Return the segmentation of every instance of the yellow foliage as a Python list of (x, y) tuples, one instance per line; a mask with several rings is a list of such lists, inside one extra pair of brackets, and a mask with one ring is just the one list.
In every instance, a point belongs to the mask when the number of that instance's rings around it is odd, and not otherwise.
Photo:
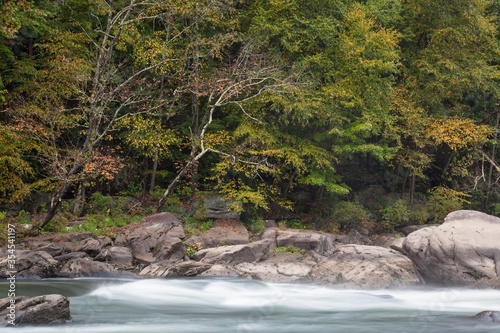
[(459, 149), (475, 147), (483, 144), (488, 140), (488, 136), (492, 133), (491, 127), (484, 125), (477, 125), (470, 119), (464, 118), (452, 117), (450, 118), (438, 118), (434, 119), (428, 128), (426, 135), (429, 139), (434, 140), (436, 144), (445, 144), (455, 151)]

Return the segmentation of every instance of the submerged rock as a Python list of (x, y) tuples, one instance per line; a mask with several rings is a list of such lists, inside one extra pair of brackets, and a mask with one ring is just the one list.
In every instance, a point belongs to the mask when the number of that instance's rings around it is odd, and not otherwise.
[(500, 311), (482, 311), (473, 317), (473, 319), (484, 322), (500, 323)]
[(418, 230), (408, 235), (403, 244), (403, 248), (418, 268), (426, 280), (458, 285), (478, 284), (484, 287), (498, 287), (500, 278), (500, 218), (476, 211), (460, 210), (449, 214), (442, 225), (435, 227), (429, 227)]
[[(16, 326), (25, 325), (38, 325), (61, 324), (71, 321), (69, 301), (65, 296), (56, 294), (50, 294), (48, 295), (34, 297), (20, 296), (13, 298), (6, 298), (0, 299), (0, 326), (10, 326), (14, 323)], [(15, 301), (15, 311), (12, 311), (12, 301)]]

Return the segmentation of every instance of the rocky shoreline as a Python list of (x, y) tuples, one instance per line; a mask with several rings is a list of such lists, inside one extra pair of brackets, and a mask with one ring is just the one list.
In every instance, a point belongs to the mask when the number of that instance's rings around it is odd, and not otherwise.
[[(256, 239), (251, 240), (245, 228), (235, 220), (221, 221), (204, 233), (187, 239), (181, 223), (174, 215), (167, 213), (153, 215), (119, 230), (114, 239), (102, 236), (96, 237), (88, 233), (73, 233), (46, 235), (22, 240), (16, 246), (16, 279), (98, 277), (155, 278), (196, 276), (239, 277), (279, 283), (313, 283), (339, 288), (371, 289), (408, 287), (428, 283), (486, 288), (500, 288), (500, 219), (480, 212), (463, 210), (450, 213), (442, 225), (425, 227), (411, 232), (405, 237), (387, 237), (369, 238), (355, 232), (345, 237), (322, 232), (306, 230), (268, 228)], [(1, 249), (0, 277), (8, 277), (6, 249)], [(8, 303), (0, 303), (0, 317), (5, 318)], [(498, 313), (484, 318), (498, 320)]]

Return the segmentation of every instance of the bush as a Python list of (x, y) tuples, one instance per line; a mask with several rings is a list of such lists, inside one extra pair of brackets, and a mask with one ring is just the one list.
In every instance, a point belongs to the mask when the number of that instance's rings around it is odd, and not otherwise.
[(358, 225), (363, 225), (369, 222), (370, 218), (370, 213), (360, 204), (356, 202), (348, 201), (343, 201), (335, 204), (326, 224), (328, 231), (333, 232), (338, 230), (341, 231), (346, 231)]
[(303, 254), (307, 251), (304, 249), (300, 249), (292, 245), (290, 245), (286, 247), (277, 247), (272, 251), (275, 253), (286, 253), (299, 254)]
[(444, 187), (436, 187), (431, 190), (429, 199), (428, 204), (431, 217), (434, 222), (442, 222), (447, 215), (451, 212), (462, 209), (463, 205), (469, 203), (465, 198), (469, 197), (471, 196), (463, 192), (457, 191)]
[(389, 206), (381, 210), (382, 220), (380, 224), (381, 231), (388, 232), (393, 231), (395, 228), (407, 225), (410, 221), (411, 217), (411, 213), (405, 201), (401, 199), (399, 199)]
[(117, 204), (113, 198), (114, 197), (103, 195), (99, 192), (96, 192), (91, 195), (89, 205), (90, 203), (90, 211), (93, 213), (98, 214), (105, 213), (109, 215), (110, 213), (116, 209), (117, 205)]

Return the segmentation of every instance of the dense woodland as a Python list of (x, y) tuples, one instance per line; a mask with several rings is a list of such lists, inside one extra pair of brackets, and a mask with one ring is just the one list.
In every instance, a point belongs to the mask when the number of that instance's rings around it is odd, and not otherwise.
[(301, 220), (302, 225), (332, 230), (345, 229), (360, 221), (386, 232), (407, 224), (439, 221), (449, 211), (463, 207), (500, 215), (498, 147), (500, 124), (500, 0), (470, 0), (64, 0), (2, 0), (0, 14), (0, 204), (25, 203), (41, 192), (51, 194), (37, 227), (48, 226), (67, 198), (81, 203), (72, 209), (75, 216), (85, 214), (85, 204), (99, 196), (130, 195), (154, 203), (158, 211), (207, 190), (241, 202), (248, 216), (272, 216), (272, 211), (285, 211)]

